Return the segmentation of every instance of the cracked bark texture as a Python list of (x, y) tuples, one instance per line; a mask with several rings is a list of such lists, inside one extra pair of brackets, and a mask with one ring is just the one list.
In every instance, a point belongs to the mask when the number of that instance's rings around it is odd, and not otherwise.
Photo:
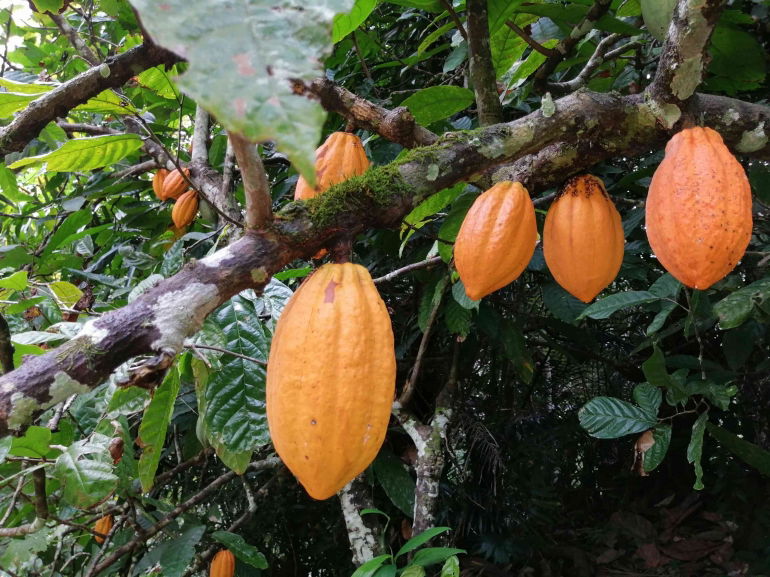
[(486, 126), (502, 122), (502, 106), (497, 92), (496, 75), (492, 62), (489, 38), (487, 0), (467, 0), (467, 23), (470, 78), (474, 90), (480, 126)]

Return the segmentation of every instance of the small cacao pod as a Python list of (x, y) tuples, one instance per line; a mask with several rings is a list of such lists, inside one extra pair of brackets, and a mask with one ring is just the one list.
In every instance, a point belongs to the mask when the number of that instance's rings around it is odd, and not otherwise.
[(534, 206), (525, 187), (517, 182), (504, 181), (496, 184), (477, 198), (466, 215), (457, 236), (454, 248), (455, 264), (468, 296), (476, 301), (510, 283), (522, 273), (532, 258), (538, 238)]
[(316, 175), (316, 187), (312, 189), (301, 175), (298, 181), (294, 196), (295, 200), (312, 198), (334, 185), (366, 172), (370, 164), (366, 155), (360, 138), (355, 134), (343, 132), (333, 132), (317, 150), (315, 167)]
[[(112, 528), (113, 524), (113, 516), (110, 514), (102, 517), (95, 522), (94, 528), (95, 532), (100, 533), (106, 536)], [(95, 536), (94, 539), (96, 542), (100, 544), (104, 542), (105, 538), (100, 536)]]
[(272, 441), (279, 456), (312, 497), (319, 500), (331, 497), (366, 468), (376, 456), (385, 437), (395, 390), (396, 367), (393, 332), (388, 312), (366, 268), (352, 263), (337, 264), (330, 263), (322, 266), (299, 287), (289, 300), (277, 324), (268, 361), (266, 389), (267, 418)]
[(210, 566), (209, 577), (233, 577), (235, 569), (235, 558), (232, 552), (226, 549), (223, 549), (216, 553), (211, 562)]
[(734, 268), (742, 257), (750, 241), (753, 226), (751, 189), (744, 169), (726, 147), (719, 133), (709, 128), (697, 127), (685, 129), (673, 136), (666, 146), (665, 157), (653, 175), (646, 203), (646, 232), (652, 250), (664, 268), (685, 285), (703, 291), (723, 278)]
[(154, 175), (152, 180), (152, 184), (153, 190), (157, 198), (161, 200), (165, 200), (162, 193), (163, 188), (163, 184), (169, 172), (168, 170), (161, 168)]
[(184, 176), (177, 168), (168, 173), (165, 177), (159, 198), (164, 201), (170, 199), (178, 199), (188, 188), (188, 183), (185, 176), (189, 177), (190, 172), (187, 168), (183, 168)]
[(574, 296), (584, 302), (589, 302), (617, 276), (622, 263), (624, 251), (624, 234), (620, 216), (599, 178), (591, 175), (579, 175), (568, 180), (546, 215), (543, 234), (543, 250), (546, 263), (557, 283)]
[(180, 230), (192, 223), (197, 213), (199, 204), (197, 191), (190, 189), (178, 198), (173, 207), (171, 216), (175, 226)]

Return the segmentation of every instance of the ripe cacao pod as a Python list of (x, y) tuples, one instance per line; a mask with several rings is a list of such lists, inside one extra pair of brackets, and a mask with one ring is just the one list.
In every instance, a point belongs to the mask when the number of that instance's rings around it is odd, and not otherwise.
[(525, 187), (517, 182), (504, 181), (496, 184), (477, 198), (466, 215), (457, 236), (454, 248), (455, 264), (468, 296), (472, 299), (477, 300), (510, 283), (520, 275), (531, 260), (538, 238), (534, 206)]
[[(102, 517), (95, 522), (94, 529), (98, 533), (100, 533), (104, 535), (108, 534), (112, 528), (113, 524), (113, 516), (110, 514)], [(94, 536), (95, 541), (100, 544), (104, 542), (104, 537)]]
[[(178, 169), (174, 169), (165, 176), (161, 190), (160, 199), (164, 201), (170, 199), (178, 199), (188, 188), (188, 183), (184, 176)], [(185, 168), (183, 170), (184, 173), (188, 178), (190, 173), (189, 169)]]
[(370, 164), (367, 157), (360, 138), (355, 134), (343, 132), (333, 132), (317, 150), (315, 167), (316, 175), (316, 187), (312, 189), (301, 175), (298, 181), (294, 195), (295, 200), (312, 198), (334, 185), (366, 172)]
[(169, 172), (168, 170), (161, 168), (154, 175), (152, 180), (152, 184), (153, 190), (157, 198), (161, 200), (165, 200), (162, 192), (163, 188), (163, 184)]
[(579, 175), (567, 181), (560, 194), (552, 204), (546, 216), (543, 234), (543, 247), (545, 260), (550, 271), (559, 285), (583, 302), (590, 302), (597, 294), (614, 280), (622, 264), (624, 249), (624, 234), (620, 216), (599, 178), (591, 175)]
[(319, 500), (331, 497), (366, 468), (377, 455), (385, 436), (394, 395), (396, 370), (393, 333), (388, 312), (366, 268), (352, 263), (338, 264), (329, 263), (322, 266), (302, 284), (288, 302), (277, 324), (268, 361), (266, 388), (267, 417), (271, 438), (279, 456), (312, 497)]
[(174, 205), (171, 216), (175, 226), (180, 230), (192, 223), (197, 213), (199, 204), (197, 191), (190, 189), (179, 197)]
[(209, 573), (209, 577), (233, 577), (235, 569), (235, 558), (232, 552), (226, 549), (223, 549), (216, 553), (212, 560)]
[(752, 234), (752, 202), (750, 186), (742, 166), (726, 147), (719, 133), (709, 128), (697, 127), (683, 130), (672, 137), (666, 146), (665, 157), (653, 175), (646, 203), (646, 231), (651, 248), (663, 267), (682, 283), (695, 289), (704, 290), (723, 278), (735, 267), (747, 248)]

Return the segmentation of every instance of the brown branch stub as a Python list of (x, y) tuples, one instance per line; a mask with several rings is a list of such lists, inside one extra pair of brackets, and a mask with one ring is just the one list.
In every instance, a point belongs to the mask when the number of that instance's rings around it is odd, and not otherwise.
[(543, 46), (532, 38), (531, 35), (512, 21), (508, 20), (505, 23), (508, 27), (524, 40), (531, 48), (547, 57), (553, 57), (556, 53), (553, 49), (547, 48)]
[(14, 360), (13, 362), (14, 349), (11, 338), (10, 328), (4, 316), (0, 313), (0, 368), (2, 368), (2, 373), (4, 374), (14, 370)]
[(134, 75), (146, 69), (162, 64), (171, 65), (180, 60), (176, 55), (160, 47), (143, 44), (107, 60), (98, 66), (93, 67), (33, 101), (6, 126), (0, 129), (0, 156), (19, 151), (49, 123), (59, 117), (64, 116), (74, 107), (85, 102), (104, 90), (121, 86)]
[(392, 111), (376, 105), (362, 98), (324, 78), (320, 78), (307, 85), (295, 81), (294, 89), (299, 93), (310, 93), (319, 99), (322, 106), (328, 111), (337, 113), (348, 119), (352, 119), (359, 128), (378, 133), (384, 138), (408, 148), (433, 144), (437, 139), (436, 135), (423, 127), (415, 123), (410, 113), (404, 108), (398, 108)]
[(655, 112), (659, 122), (666, 128), (671, 128), (680, 120), (685, 111), (687, 102), (692, 98), (701, 82), (706, 67), (707, 49), (709, 41), (724, 4), (723, 0), (679, 0), (674, 10), (672, 19), (659, 61), (655, 77), (645, 93), (651, 107)]
[(467, 15), (470, 80), (473, 86), (478, 113), (480, 126), (488, 126), (502, 121), (502, 106), (497, 91), (496, 76), (492, 61), (489, 37), (487, 0), (467, 0)]

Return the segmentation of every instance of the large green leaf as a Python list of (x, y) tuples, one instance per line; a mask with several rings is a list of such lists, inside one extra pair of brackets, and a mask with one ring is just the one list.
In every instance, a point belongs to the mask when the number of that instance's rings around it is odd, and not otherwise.
[(314, 2), (255, 0), (248, 2), (219, 3), (214, 10), (209, 0), (165, 0), (162, 11), (155, 0), (132, 0), (145, 26), (156, 41), (187, 59), (190, 67), (178, 81), (183, 90), (213, 114), (227, 129), (238, 132), (255, 141), (273, 140), (309, 181), (314, 182), (314, 152), (320, 137), (325, 114), (319, 103), (292, 92), (292, 79), (309, 81), (323, 75), (322, 61), (332, 48), (332, 24), (335, 14), (350, 12), (354, 0), (321, 0)]
[(653, 417), (657, 416), (658, 410), (662, 401), (662, 394), (661, 389), (648, 383), (641, 383), (634, 388), (633, 393), (633, 398), (639, 406)]
[(627, 291), (620, 293), (614, 294), (598, 300), (586, 308), (578, 318), (583, 318), (587, 317), (595, 319), (603, 319), (607, 318), (617, 311), (634, 306), (656, 301), (661, 298), (649, 291)]
[(351, 577), (373, 577), (380, 567), (387, 561), (391, 560), (393, 556), (385, 554), (386, 555), (381, 555), (369, 560), (356, 569), (356, 570)]
[(709, 89), (722, 91), (731, 94), (758, 88), (764, 80), (766, 71), (766, 62), (764, 56), (764, 50), (755, 37), (737, 27), (720, 23), (716, 26), (711, 38), (709, 51), (712, 58), (708, 70), (710, 74), (706, 82)]
[(432, 86), (416, 92), (403, 101), (402, 105), (407, 107), (412, 113), (417, 123), (424, 125), (429, 125), (435, 122), (449, 117), (471, 105), (474, 101), (474, 93), (469, 89), (457, 86)]
[(643, 467), (646, 472), (650, 472), (657, 468), (664, 459), (669, 447), (672, 433), (672, 429), (670, 425), (660, 424), (653, 429), (654, 445), (645, 452), (643, 460)]
[(703, 446), (704, 434), (708, 420), (708, 413), (704, 412), (699, 415), (692, 427), (691, 439), (687, 449), (687, 458), (688, 462), (694, 465), (695, 475), (694, 489), (699, 490), (704, 488), (702, 481), (703, 471), (701, 461)]
[(10, 168), (15, 169), (33, 165), (46, 164), (46, 171), (53, 172), (89, 171), (113, 165), (137, 150), (142, 146), (142, 139), (137, 134), (117, 134), (73, 139), (66, 142), (57, 150), (41, 155), (21, 159), (11, 164)]
[(10, 452), (13, 456), (39, 458), (45, 457), (49, 450), (49, 444), (51, 440), (52, 434), (51, 430), (46, 427), (36, 426), (29, 426), (22, 437), (8, 437), (9, 441), (13, 441), (11, 447)]
[(147, 493), (152, 487), (156, 471), (160, 460), (168, 428), (180, 386), (179, 372), (173, 367), (168, 372), (162, 383), (155, 391), (149, 404), (145, 410), (139, 430), (137, 442), (143, 450), (139, 460), (139, 477), (143, 490)]
[(37, 98), (38, 96), (34, 94), (21, 94), (9, 92), (0, 92), (0, 118), (9, 118), (16, 112), (26, 107), (31, 102)]
[(406, 515), (411, 518), (414, 513), (414, 496), (415, 482), (409, 474), (400, 460), (390, 450), (383, 448), (373, 463), (373, 469), (378, 481), (391, 501)]
[(333, 31), (332, 42), (337, 43), (360, 26), (369, 16), (376, 6), (378, 0), (355, 0), (355, 4), (349, 13), (339, 14), (334, 18), (333, 25)]
[(512, 65), (522, 57), (528, 45), (518, 34), (507, 26), (504, 26), (495, 33), (490, 35), (490, 47), (492, 59), (497, 78), (501, 77), (510, 69)]
[(706, 427), (710, 435), (716, 439), (720, 444), (746, 463), (753, 467), (765, 476), (770, 476), (770, 452), (712, 423), (707, 422)]
[(729, 329), (737, 327), (748, 319), (755, 304), (765, 303), (770, 297), (770, 278), (766, 278), (755, 282), (734, 292), (714, 305), (714, 311), (718, 317), (720, 329)]
[(95, 433), (90, 438), (74, 443), (56, 459), (53, 476), (61, 483), (64, 500), (70, 505), (83, 508), (89, 507), (106, 499), (116, 488), (119, 479), (112, 473), (112, 459), (107, 448), (111, 438)]
[(199, 525), (189, 525), (185, 523), (184, 527), (180, 533), (173, 533), (173, 537), (152, 548), (134, 567), (134, 575), (146, 575), (148, 570), (155, 566), (161, 567), (163, 577), (181, 577), (192, 560), (195, 553), (195, 548), (205, 531), (205, 526)]
[[(265, 366), (243, 358), (225, 354), (220, 357), (221, 369), (212, 373), (205, 389), (205, 420), (209, 439), (216, 448), (219, 444), (234, 453), (250, 452), (269, 442), (265, 408)], [(224, 348), (235, 353), (266, 363), (270, 345), (271, 333), (261, 321), (255, 306), (255, 301), (239, 294), (212, 314), (211, 321), (220, 328), (225, 338)]]
[(426, 543), (437, 535), (444, 533), (451, 529), (448, 527), (433, 527), (422, 532), (408, 540), (398, 551), (394, 557), (397, 558), (416, 549)]
[(653, 427), (657, 424), (657, 420), (640, 407), (616, 398), (600, 396), (593, 399), (587, 403), (580, 409), (578, 414), (581, 426), (585, 428), (590, 435), (599, 438), (611, 439), (634, 433), (642, 432)]
[(439, 547), (422, 549), (416, 552), (411, 562), (411, 565), (428, 566), (443, 562), (451, 556), (467, 552), (462, 549)]

